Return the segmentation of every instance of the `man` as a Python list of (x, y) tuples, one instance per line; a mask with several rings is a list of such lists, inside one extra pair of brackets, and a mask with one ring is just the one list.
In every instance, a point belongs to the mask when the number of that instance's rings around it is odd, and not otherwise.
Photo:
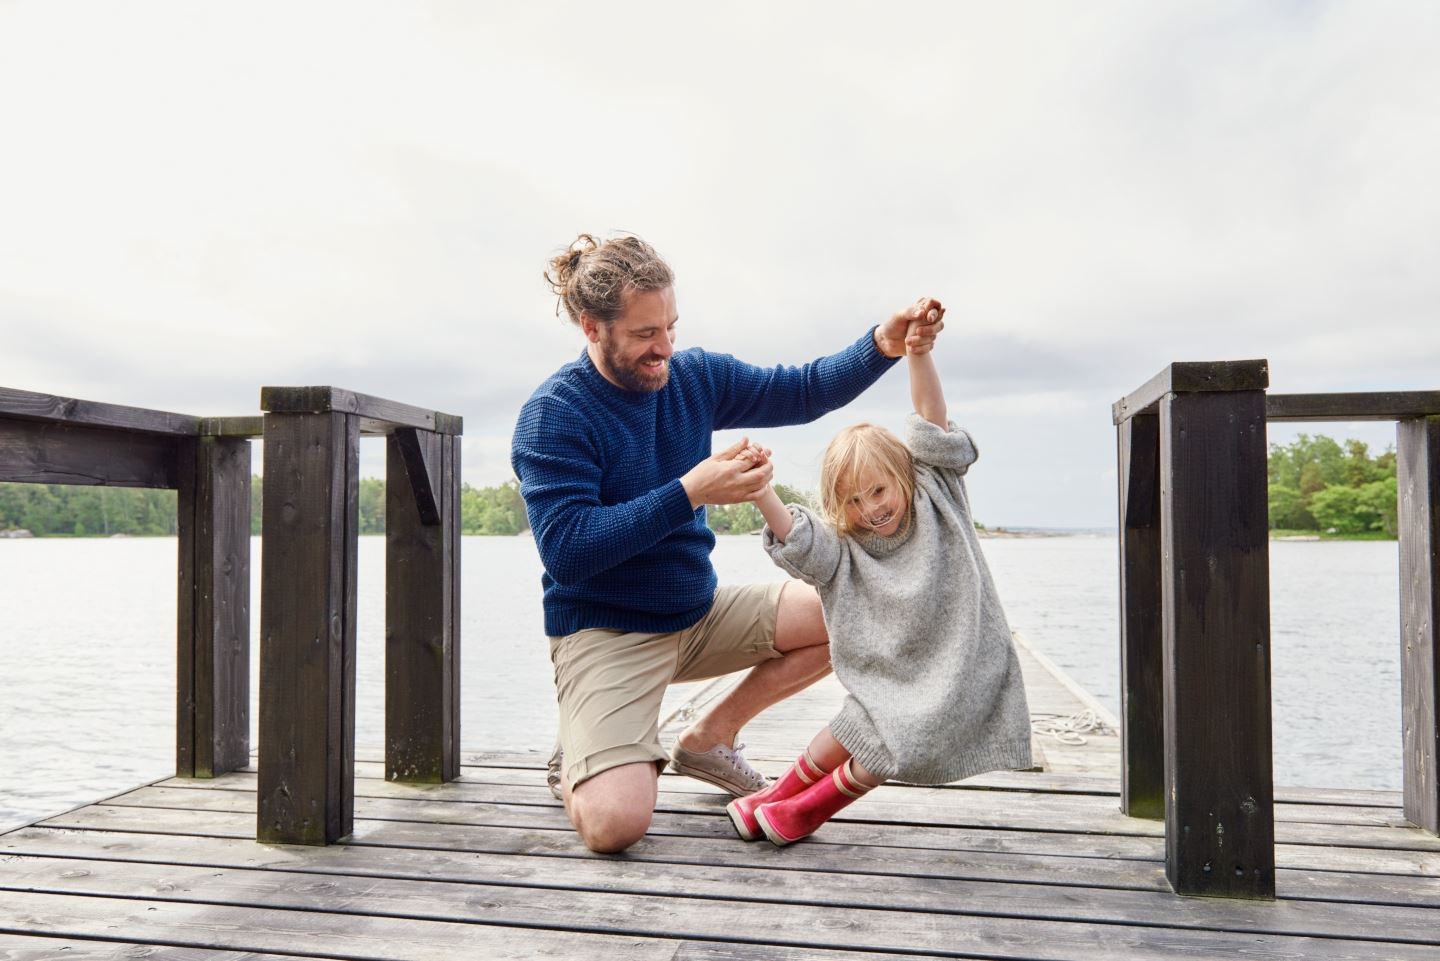
[[(698, 348), (675, 352), (677, 313), (672, 271), (650, 246), (630, 235), (602, 242), (582, 234), (545, 274), (570, 317), (586, 337), (586, 350), (544, 382), (521, 410), (511, 454), (544, 570), (544, 608), (560, 711), (560, 738), (552, 764), (568, 814), (587, 847), (604, 853), (623, 850), (646, 834), (657, 797), (658, 774), (665, 764), (743, 796), (765, 786), (735, 745), (739, 730), (760, 711), (811, 684), (829, 671), (827, 637), (816, 592), (803, 582), (719, 587), (709, 556), (715, 540), (705, 523), (704, 505), (751, 501), (771, 483), (771, 464), (737, 456), (746, 442), (712, 455), (712, 431), (806, 423), (849, 402), (878, 379), (907, 350), (925, 352), (943, 326), (941, 304), (926, 298), (872, 329), (844, 350), (800, 367), (762, 369)], [(680, 736), (672, 758), (658, 743), (658, 711), (666, 685), (744, 670), (750, 673)], [(907, 327), (935, 310), (935, 322)]]

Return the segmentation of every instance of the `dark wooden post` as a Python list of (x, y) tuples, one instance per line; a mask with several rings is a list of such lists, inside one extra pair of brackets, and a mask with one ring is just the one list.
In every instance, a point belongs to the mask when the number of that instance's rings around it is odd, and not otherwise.
[(1153, 413), (1140, 413), (1117, 424), (1120, 545), (1120, 611), (1122, 730), (1122, 812), (1133, 817), (1155, 819), (1164, 818), (1164, 750), (1161, 609), (1161, 545), (1159, 481), (1159, 417)]
[(1397, 460), (1402, 650), (1403, 792), (1405, 816), (1410, 822), (1431, 833), (1440, 833), (1440, 785), (1435, 765), (1440, 757), (1440, 726), (1437, 722), (1437, 707), (1440, 703), (1440, 674), (1437, 670), (1437, 625), (1440, 621), (1440, 416), (1400, 420), (1397, 426)]
[(455, 779), (459, 774), (460, 749), (459, 724), (459, 440), (456, 436), (402, 427), (387, 438), (386, 537), (386, 776), (388, 780), (437, 783)]
[(178, 487), (177, 527), (179, 536), (178, 591), (176, 770), (179, 777), (214, 777), (249, 764), (250, 548), (251, 444), (242, 437), (202, 436), (180, 440), (177, 453)]
[[(358, 510), (358, 449), (360, 417), (327, 410), (319, 413), (266, 413), (264, 425), (264, 493), (262, 555), (260, 750), (257, 839), (272, 842), (327, 844), (351, 833), (353, 825), (356, 566)], [(270, 412), (277, 407), (268, 389), (261, 403)]]
[(1162, 546), (1162, 604), (1167, 878), (1180, 894), (1273, 899), (1275, 888), (1271, 728), (1265, 396), (1261, 389), (1223, 390), (1215, 392), (1169, 393), (1159, 401)]

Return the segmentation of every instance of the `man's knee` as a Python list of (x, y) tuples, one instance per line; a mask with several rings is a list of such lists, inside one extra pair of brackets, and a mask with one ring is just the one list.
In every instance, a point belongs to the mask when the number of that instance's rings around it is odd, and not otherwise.
[(781, 593), (777, 612), (775, 648), (783, 653), (800, 648), (828, 644), (828, 635), (825, 627), (823, 611), (818, 593), (812, 586), (800, 581), (791, 581), (786, 583)]
[(656, 780), (658, 775), (656, 766), (647, 762), (625, 765), (602, 772), (572, 789), (569, 806), (572, 822), (587, 847), (596, 852), (611, 853), (621, 851), (643, 838), (650, 825), (657, 796)]
[(616, 853), (624, 850), (643, 838), (648, 830), (652, 819), (652, 812), (646, 809), (624, 808), (614, 803), (601, 803), (590, 805), (582, 804), (576, 811), (575, 823), (577, 831), (588, 849), (600, 853)]

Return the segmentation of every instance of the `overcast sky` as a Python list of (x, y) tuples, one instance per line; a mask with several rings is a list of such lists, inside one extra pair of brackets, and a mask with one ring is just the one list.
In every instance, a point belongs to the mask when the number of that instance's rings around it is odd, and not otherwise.
[[(953, 417), (971, 430), (983, 454), (970, 479), (976, 516), (989, 524), (1109, 527), (1115, 524), (1114, 434), (1108, 406), (1173, 361), (1269, 358), (1274, 392), (1440, 388), (1440, 4), (1430, 2), (826, 3), (265, 4), (0, 2), (0, 386), (205, 415), (256, 413), (261, 385), (330, 384), (464, 416), (464, 479), (480, 486), (507, 480), (513, 419), (533, 387), (582, 348), (540, 277), (547, 259), (580, 232), (635, 231), (657, 247), (676, 270), (681, 341), (762, 364), (799, 363), (833, 351), (921, 294), (942, 298), (949, 312), (937, 355)], [(909, 404), (903, 368), (846, 409), (810, 426), (756, 433), (776, 451), (779, 480), (811, 487), (825, 440), (860, 418), (898, 426)], [(1338, 424), (1322, 430), (1385, 446), (1391, 427)], [(380, 444), (366, 444), (364, 473), (384, 473)]]

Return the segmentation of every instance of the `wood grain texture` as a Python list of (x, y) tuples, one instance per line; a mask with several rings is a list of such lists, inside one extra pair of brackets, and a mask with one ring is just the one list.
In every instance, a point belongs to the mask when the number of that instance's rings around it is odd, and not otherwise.
[(306, 413), (337, 412), (356, 416), (362, 420), (365, 433), (387, 433), (391, 430), (406, 427), (446, 434), (462, 434), (464, 420), (457, 416), (429, 410), (402, 403), (329, 386), (284, 387), (273, 386), (261, 388), (261, 408), (268, 413)]
[(62, 424), (116, 429), (129, 432), (191, 436), (197, 433), (198, 418), (182, 414), (96, 402), (0, 387), (0, 419), (18, 418)]
[(1270, 394), (1266, 400), (1267, 420), (1275, 422), (1394, 420), (1440, 414), (1440, 391), (1415, 391), (1409, 392)]
[(1440, 755), (1440, 642), (1436, 639), (1440, 626), (1440, 416), (1401, 421), (1397, 427), (1397, 465), (1401, 616), (1402, 743), (1404, 812), (1411, 822), (1432, 833), (1440, 833), (1440, 784), (1435, 767)]
[(269, 841), (309, 844), (327, 844), (350, 833), (353, 818), (355, 604), (358, 503), (358, 424), (349, 414), (272, 414), (266, 416), (262, 568), (259, 794), (257, 837)]
[(178, 486), (177, 446), (182, 438), (173, 434), (141, 432), (0, 417), (0, 482), (172, 489)]
[(1270, 704), (1268, 538), (1266, 486), (1266, 427), (1263, 391), (1169, 395), (1160, 403), (1163, 663), (1167, 874), (1178, 893), (1268, 899), (1274, 896), (1274, 835)]
[(1117, 425), (1128, 417), (1147, 412), (1153, 413), (1155, 405), (1169, 393), (1224, 392), (1247, 390), (1264, 390), (1268, 385), (1268, 361), (1261, 359), (1252, 360), (1201, 362), (1176, 362), (1169, 365), (1141, 387), (1112, 405), (1112, 420)]
[(1161, 590), (1161, 543), (1159, 477), (1159, 417), (1139, 414), (1117, 425), (1120, 487), (1120, 630), (1122, 726), (1122, 768), (1121, 811), (1133, 817), (1160, 819), (1164, 818), (1164, 729), (1162, 667)]
[[(458, 679), (458, 626), (452, 615), (458, 604), (458, 554), (451, 541), (458, 523), (458, 476), (447, 453), (454, 439), (430, 432), (400, 431), (387, 439), (386, 538), (386, 778), (399, 781), (444, 782), (459, 775)], [(417, 475), (431, 494), (434, 523), (428, 523), (417, 501)]]

